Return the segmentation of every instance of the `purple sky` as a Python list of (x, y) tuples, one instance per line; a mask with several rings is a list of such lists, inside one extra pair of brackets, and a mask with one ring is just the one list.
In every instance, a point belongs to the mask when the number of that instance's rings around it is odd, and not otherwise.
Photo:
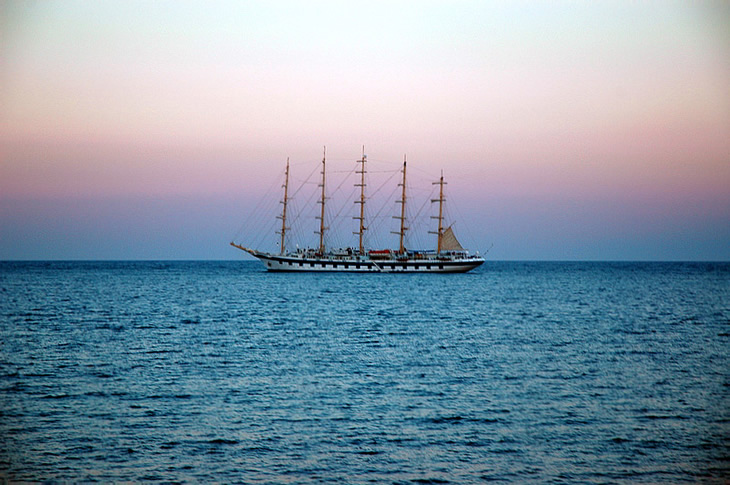
[[(629, 260), (730, 260), (730, 15), (727, 2), (547, 2), (355, 2), (6, 1), (0, 4), (0, 121), (0, 259), (237, 259), (244, 255), (226, 245), (234, 236), (241, 244), (276, 244), (276, 236), (263, 222), (242, 227), (264, 195), (273, 199), (260, 218), (274, 221), (280, 196), (277, 184), (288, 156), (302, 179), (316, 168), (325, 144), (334, 170), (350, 169), (364, 147), (377, 169), (398, 170), (405, 153), (415, 173), (429, 186), (443, 168), (448, 179), (449, 200), (459, 209), (454, 228), (469, 248), (489, 251), (492, 259)], [(380, 244), (398, 245), (386, 226)], [(311, 235), (317, 221), (301, 225)], [(426, 228), (418, 244), (429, 244)]]

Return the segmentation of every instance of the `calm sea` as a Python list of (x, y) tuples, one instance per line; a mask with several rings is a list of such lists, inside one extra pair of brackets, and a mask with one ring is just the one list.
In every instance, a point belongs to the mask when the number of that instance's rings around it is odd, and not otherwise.
[(474, 272), (460, 275), (322, 274), (270, 274), (257, 262), (0, 262), (0, 482), (30, 481), (73, 482), (384, 483), (727, 483), (730, 479), (730, 263), (543, 263), (489, 262)]

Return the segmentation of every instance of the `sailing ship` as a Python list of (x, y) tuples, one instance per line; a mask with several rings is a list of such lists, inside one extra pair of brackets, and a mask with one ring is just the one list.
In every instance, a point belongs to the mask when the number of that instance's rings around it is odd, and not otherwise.
[(458, 241), (451, 226), (444, 225), (444, 205), (446, 201), (444, 193), (445, 180), (442, 173), (440, 179), (432, 184), (438, 185), (438, 198), (432, 199), (431, 203), (438, 203), (438, 215), (431, 217), (437, 220), (437, 230), (428, 232), (436, 235), (436, 248), (432, 250), (414, 250), (405, 247), (406, 223), (406, 174), (407, 164), (405, 156), (402, 167), (401, 198), (395, 202), (400, 205), (400, 215), (392, 216), (399, 221), (399, 230), (392, 232), (400, 237), (398, 249), (369, 249), (364, 246), (364, 236), (367, 229), (365, 222), (365, 189), (366, 155), (356, 162), (361, 166), (355, 171), (360, 177), (360, 183), (354, 185), (360, 188), (360, 196), (355, 202), (359, 207), (359, 215), (352, 218), (359, 221), (357, 234), (359, 242), (357, 247), (330, 249), (325, 245), (325, 233), (329, 227), (325, 227), (326, 179), (326, 151), (321, 163), (321, 192), (319, 200), (319, 228), (315, 233), (319, 235), (319, 247), (297, 248), (293, 251), (287, 251), (286, 246), (288, 206), (289, 202), (289, 160), (287, 159), (284, 182), (281, 218), (279, 253), (262, 251), (231, 242), (230, 245), (246, 252), (262, 261), (268, 271), (283, 272), (377, 272), (400, 273), (458, 273), (470, 271), (486, 261), (478, 254), (470, 254)]

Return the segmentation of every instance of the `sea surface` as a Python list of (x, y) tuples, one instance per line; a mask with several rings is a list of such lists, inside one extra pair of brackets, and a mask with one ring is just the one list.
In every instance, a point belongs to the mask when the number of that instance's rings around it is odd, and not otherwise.
[(230, 262), (0, 262), (0, 482), (66, 482), (381, 483), (730, 483), (730, 263), (624, 263), (490, 262), (468, 274), (268, 274), (257, 261)]

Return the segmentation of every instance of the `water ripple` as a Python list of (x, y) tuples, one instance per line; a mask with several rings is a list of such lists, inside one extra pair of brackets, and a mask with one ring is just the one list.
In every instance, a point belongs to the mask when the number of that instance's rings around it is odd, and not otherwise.
[(275, 275), (247, 263), (124, 262), (60, 263), (0, 263), (0, 482), (94, 482), (383, 483), (726, 483), (730, 478), (730, 360), (727, 349), (730, 320), (730, 265), (712, 263), (490, 263), (466, 275)]

